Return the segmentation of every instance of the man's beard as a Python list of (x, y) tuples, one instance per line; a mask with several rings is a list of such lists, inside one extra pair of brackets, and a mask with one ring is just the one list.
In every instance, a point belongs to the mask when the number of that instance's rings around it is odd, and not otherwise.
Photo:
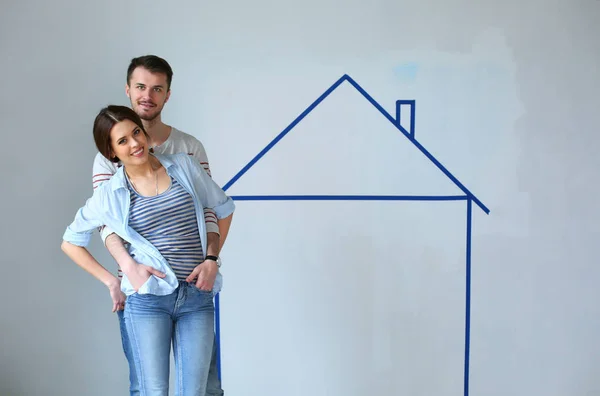
[(151, 112), (147, 112), (136, 110), (142, 107), (138, 105), (138, 107), (134, 109), (136, 113), (142, 120), (150, 122), (155, 120), (156, 118), (160, 116), (161, 112), (162, 109), (157, 107)]
[(143, 114), (139, 114), (138, 112), (138, 115), (142, 120), (150, 122), (150, 121), (154, 121), (160, 114), (160, 112), (157, 112), (154, 114), (147, 115)]

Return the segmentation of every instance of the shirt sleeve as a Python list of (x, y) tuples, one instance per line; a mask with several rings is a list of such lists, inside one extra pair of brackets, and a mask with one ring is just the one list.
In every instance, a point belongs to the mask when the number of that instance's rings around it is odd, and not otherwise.
[[(198, 161), (200, 165), (209, 176), (211, 176), (211, 172), (209, 162), (206, 151), (202, 143), (199, 140), (195, 139), (193, 141), (191, 153), (193, 158)], [(204, 208), (204, 216), (206, 227), (207, 232), (213, 232), (219, 234), (219, 229), (217, 219), (215, 212), (212, 208)]]
[(97, 153), (94, 159), (93, 166), (93, 174), (92, 181), (94, 190), (103, 183), (111, 178), (116, 172), (116, 165), (108, 160), (101, 153)]
[(233, 213), (235, 209), (235, 205), (231, 197), (227, 196), (225, 192), (221, 188), (196, 161), (194, 161), (188, 157), (186, 157), (185, 165), (187, 165), (192, 176), (192, 181), (198, 193), (203, 207), (213, 209), (217, 218), (220, 219), (227, 217)]
[(101, 195), (99, 191), (95, 191), (93, 196), (86, 201), (85, 205), (78, 210), (73, 221), (66, 229), (63, 235), (63, 240), (71, 243), (75, 245), (84, 247), (88, 245), (91, 238), (91, 236), (95, 229), (102, 225), (101, 216), (102, 211), (99, 204), (102, 199)]
[[(116, 171), (116, 165), (107, 159), (100, 153), (98, 152), (94, 158), (93, 169), (92, 185), (94, 190), (107, 181), (113, 176)], [(102, 225), (98, 228), (101, 238), (104, 245), (106, 237), (115, 232), (109, 227)]]

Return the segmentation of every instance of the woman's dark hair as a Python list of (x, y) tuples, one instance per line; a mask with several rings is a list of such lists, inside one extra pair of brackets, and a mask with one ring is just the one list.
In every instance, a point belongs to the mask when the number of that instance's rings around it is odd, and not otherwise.
[(100, 111), (96, 117), (93, 126), (93, 134), (95, 143), (98, 150), (103, 156), (113, 162), (119, 162), (118, 157), (111, 157), (111, 137), (110, 133), (115, 124), (125, 120), (129, 120), (135, 123), (143, 131), (147, 138), (149, 137), (143, 126), (141, 119), (131, 108), (124, 106), (110, 105), (100, 110)]

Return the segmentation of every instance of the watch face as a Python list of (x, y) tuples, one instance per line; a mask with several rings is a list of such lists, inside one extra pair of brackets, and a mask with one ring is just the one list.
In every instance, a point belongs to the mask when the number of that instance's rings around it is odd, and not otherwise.
[(221, 265), (221, 259), (219, 256), (217, 259), (217, 264), (219, 268)]

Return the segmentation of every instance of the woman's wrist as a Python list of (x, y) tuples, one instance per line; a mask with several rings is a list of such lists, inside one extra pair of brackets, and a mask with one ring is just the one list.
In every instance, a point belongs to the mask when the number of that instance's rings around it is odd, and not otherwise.
[(107, 279), (104, 283), (109, 290), (117, 288), (120, 289), (120, 280), (116, 277), (112, 276), (111, 278)]
[(130, 273), (135, 267), (137, 264), (135, 260), (129, 256), (127, 259), (123, 260), (123, 262), (118, 264), (120, 267), (122, 271), (126, 274)]

